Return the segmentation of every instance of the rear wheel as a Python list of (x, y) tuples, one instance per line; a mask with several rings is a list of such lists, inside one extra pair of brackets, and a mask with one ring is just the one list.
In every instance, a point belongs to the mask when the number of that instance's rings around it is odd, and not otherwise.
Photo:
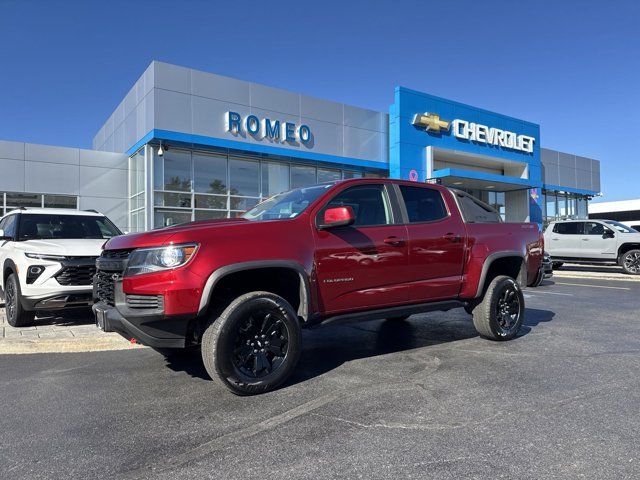
[(299, 359), (301, 348), (301, 331), (297, 315), (289, 303), (281, 297), (268, 292), (252, 292), (239, 297), (230, 304), (217, 319), (212, 319), (204, 333), (201, 346), (203, 362), (211, 378), (219, 381), (234, 393), (240, 395), (252, 395), (271, 391), (287, 380), (294, 370)]
[(640, 275), (640, 250), (634, 249), (635, 250), (630, 250), (622, 255), (620, 259), (620, 264), (625, 272), (625, 273), (635, 275)]
[(35, 311), (27, 311), (22, 307), (21, 298), (21, 292), (17, 275), (12, 273), (9, 276), (6, 282), (5, 289), (5, 308), (7, 320), (10, 325), (14, 327), (23, 327), (31, 325), (33, 323), (35, 316)]
[(491, 340), (504, 341), (514, 338), (523, 324), (525, 311), (525, 303), (521, 288), (514, 279), (506, 276), (498, 276), (492, 280), (481, 303), (477, 305), (473, 311), (473, 321), (476, 329), (480, 335)]

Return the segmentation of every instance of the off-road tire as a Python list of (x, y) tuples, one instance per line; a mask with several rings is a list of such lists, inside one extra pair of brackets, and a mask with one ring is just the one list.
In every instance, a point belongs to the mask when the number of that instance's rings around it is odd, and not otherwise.
[[(490, 340), (503, 341), (509, 340), (515, 337), (523, 324), (525, 315), (525, 303), (521, 288), (513, 278), (506, 276), (498, 276), (492, 280), (487, 289), (482, 300), (473, 310), (473, 322), (476, 329), (481, 336)], [(508, 301), (505, 308), (517, 315), (512, 320), (510, 315), (504, 314), (511, 322), (508, 327), (500, 323), (505, 319), (500, 316), (502, 302), (507, 295)]]
[[(267, 392), (275, 389), (287, 380), (294, 371), (299, 359), (301, 350), (301, 329), (296, 312), (286, 300), (270, 292), (256, 291), (239, 296), (217, 317), (210, 320), (203, 335), (201, 349), (204, 366), (212, 379), (221, 383), (236, 395), (253, 395)], [(238, 344), (238, 340), (250, 330), (245, 328), (248, 322), (257, 324), (261, 321), (253, 318), (261, 315), (266, 311), (271, 311), (275, 318), (275, 322), (283, 335), (278, 337), (281, 345), (285, 343), (281, 339), (286, 336), (286, 352), (277, 365), (274, 370), (259, 377), (254, 377), (242, 371), (242, 366), (237, 366), (241, 356), (237, 353), (245, 347), (245, 343)], [(273, 343), (264, 345), (264, 340), (259, 340), (261, 344), (253, 352), (263, 347), (258, 354), (250, 353), (246, 358), (252, 355), (256, 363), (258, 355), (271, 355), (270, 348), (274, 348)], [(263, 328), (267, 321), (265, 316)]]
[(35, 317), (35, 311), (28, 311), (23, 308), (21, 301), (21, 292), (18, 278), (16, 274), (10, 274), (5, 283), (5, 310), (7, 321), (12, 327), (24, 327), (32, 325)]
[(640, 265), (637, 264), (640, 259), (640, 249), (634, 249), (626, 252), (620, 256), (619, 263), (623, 269), (626, 274), (635, 275), (640, 275)]

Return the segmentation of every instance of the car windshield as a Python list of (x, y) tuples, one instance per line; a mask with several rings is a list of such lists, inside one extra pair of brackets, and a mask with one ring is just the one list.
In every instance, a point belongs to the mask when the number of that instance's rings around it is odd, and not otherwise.
[(294, 218), (300, 214), (323, 193), (333, 186), (333, 184), (324, 184), (309, 187), (296, 189), (273, 196), (258, 205), (252, 209), (243, 214), (242, 218), (252, 221), (286, 219)]
[(638, 233), (638, 231), (623, 224), (619, 222), (615, 221), (604, 221), (609, 225), (610, 225), (618, 231), (622, 233)]
[(122, 234), (106, 217), (83, 215), (64, 215), (42, 214), (23, 214), (20, 219), (18, 231), (18, 240), (74, 239), (108, 239)]

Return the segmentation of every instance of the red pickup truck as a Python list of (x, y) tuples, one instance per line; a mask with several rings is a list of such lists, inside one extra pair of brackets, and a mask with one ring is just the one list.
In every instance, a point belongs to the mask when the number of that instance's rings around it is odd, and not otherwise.
[(356, 179), (292, 190), (270, 198), (238, 218), (197, 222), (109, 239), (98, 261), (94, 285), (94, 310), (98, 327), (163, 351), (200, 345), (203, 361), (208, 373), (236, 394), (247, 395), (270, 391), (285, 381), (294, 370), (301, 351), (301, 329), (334, 322), (379, 319), (402, 320), (412, 314), (463, 307), (471, 314), (479, 335), (496, 341), (513, 339), (523, 323), (525, 310), (522, 287), (534, 283), (542, 269), (543, 239), (536, 223), (503, 223), (494, 209), (465, 193), (435, 185), (385, 179)]

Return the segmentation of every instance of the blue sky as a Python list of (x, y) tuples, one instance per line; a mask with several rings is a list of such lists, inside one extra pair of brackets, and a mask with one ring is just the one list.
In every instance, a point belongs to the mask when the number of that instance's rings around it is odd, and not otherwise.
[(607, 200), (639, 197), (638, 110), (640, 106), (640, 1), (429, 1), (284, 1), (272, 2), (164, 1), (58, 1), (0, 0), (0, 139), (90, 148), (93, 136), (153, 58), (374, 109), (387, 110), (398, 84), (541, 124), (541, 145), (602, 160), (602, 188)]

